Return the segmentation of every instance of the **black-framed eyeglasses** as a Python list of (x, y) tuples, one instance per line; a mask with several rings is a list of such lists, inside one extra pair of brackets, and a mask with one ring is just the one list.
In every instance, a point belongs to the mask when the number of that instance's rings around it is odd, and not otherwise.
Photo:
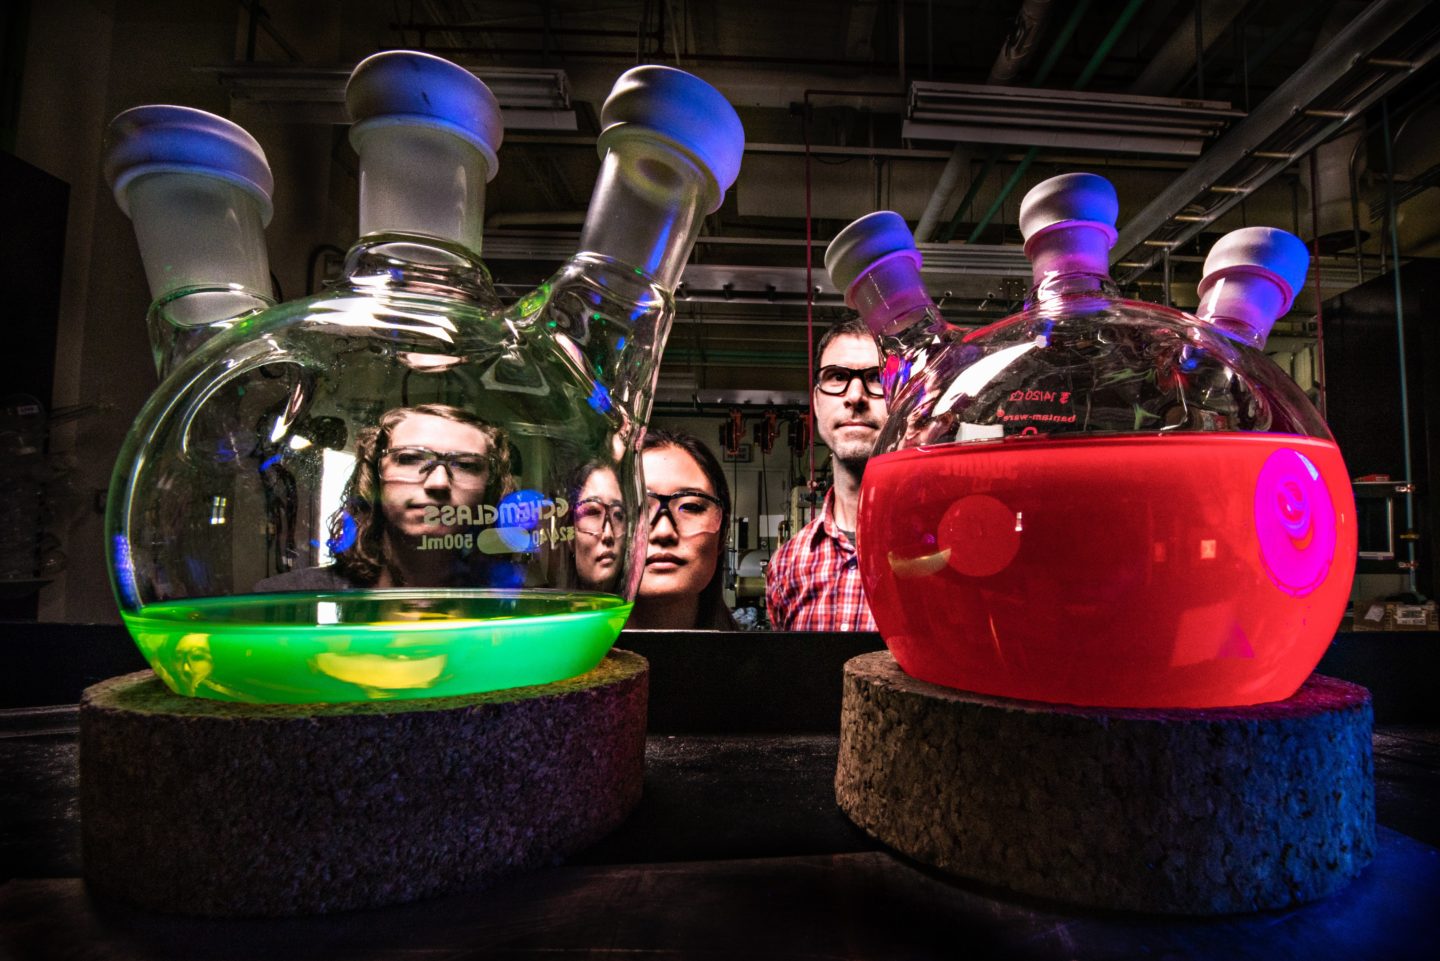
[(384, 452), (380, 460), (380, 473), (383, 480), (406, 483), (420, 482), (426, 478), (441, 464), (446, 468), (451, 483), (457, 486), (477, 488), (485, 484), (489, 471), (489, 460), (485, 455), (466, 451), (440, 452), (421, 447), (408, 446), (392, 448)]
[(662, 515), (669, 517), (677, 533), (682, 536), (689, 536), (720, 531), (723, 521), (723, 504), (717, 497), (701, 492), (683, 490), (668, 494), (646, 491), (646, 498), (655, 505), (649, 514), (649, 527), (654, 528)]
[(884, 391), (881, 376), (881, 367), (875, 366), (859, 369), (836, 365), (826, 365), (817, 372), (816, 387), (820, 392), (835, 396), (841, 396), (847, 393), (852, 380), (859, 378), (866, 394), (873, 397), (884, 397)]
[(602, 535), (607, 524), (615, 536), (623, 535), (627, 513), (622, 503), (595, 498), (588, 498), (578, 502), (575, 507), (575, 527), (577, 531), (595, 536)]

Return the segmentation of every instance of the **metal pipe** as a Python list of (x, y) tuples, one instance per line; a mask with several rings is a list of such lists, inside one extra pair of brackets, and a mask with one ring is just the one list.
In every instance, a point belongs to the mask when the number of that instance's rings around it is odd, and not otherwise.
[[(813, 387), (815, 383), (814, 356), (814, 313), (815, 287), (813, 281), (813, 252), (812, 185), (810, 143), (810, 91), (805, 93), (802, 115), (802, 125), (805, 149), (805, 196), (806, 270), (807, 384), (809, 391), (807, 398), (807, 420), (813, 417)], [(811, 491), (816, 489), (814, 431), (810, 430), (808, 450), (808, 486)]]
[(1314, 371), (1318, 397), (1317, 406), (1323, 420), (1327, 418), (1323, 333), (1323, 310), (1320, 235), (1319, 227), (1318, 172), (1316, 154), (1312, 152), (1310, 167), (1310, 185), (1312, 228), (1314, 251), (1311, 262), (1314, 272), (1315, 315), (1317, 363)]
[[(1125, 8), (1117, 18), (1111, 28), (1095, 49), (1085, 67), (1072, 85), (1072, 89), (1081, 89), (1089, 83), (1133, 18), (1144, 4), (1145, 0), (1129, 0)], [(977, 222), (969, 237), (969, 242), (974, 243), (1001, 208), (1009, 195), (1019, 183), (1020, 179), (1038, 154), (1038, 148), (1031, 148), (981, 219)]]
[[(986, 84), (1007, 84), (1014, 80), (1034, 54), (1051, 8), (1051, 0), (1024, 0), (1012, 30), (998, 54), (987, 79)], [(967, 144), (957, 143), (934, 187), (914, 234), (917, 244), (929, 241), (948, 201), (955, 191), (961, 172), (969, 168), (972, 152)], [(993, 159), (988, 162), (981, 177), (972, 181), (965, 200), (960, 203), (958, 210), (964, 210), (993, 164)], [(945, 241), (953, 237), (954, 230), (950, 229)]]
[[(1396, 201), (1394, 194), (1394, 166), (1388, 101), (1386, 97), (1382, 102), (1382, 136), (1385, 146), (1387, 210), (1393, 265), (1393, 282), (1396, 322), (1402, 441), (1406, 485), (1405, 502), (1406, 532), (1414, 531), (1413, 472), (1410, 427), (1405, 329)], [(1408, 582), (1411, 594), (1417, 590), (1417, 573), (1415, 565), (1415, 541), (1407, 539)]]
[[(1256, 149), (1293, 120), (1297, 106), (1309, 104), (1332, 88), (1354, 65), (1395, 34), (1426, 7), (1427, 0), (1374, 0), (1323, 49), (1297, 70), (1251, 112), (1245, 120), (1230, 129), (1189, 170), (1177, 177), (1123, 227), (1111, 256), (1119, 261), (1169, 221), (1171, 216), (1246, 159), (1273, 157), (1287, 161), (1329, 138), (1344, 121), (1318, 121), (1312, 132), (1286, 154)], [(1394, 73), (1378, 83), (1369, 84), (1348, 103), (1351, 110), (1358, 112), (1381, 97), (1404, 77)], [(1247, 183), (1254, 190), (1264, 185), (1284, 168), (1275, 165), (1252, 176)], [(1240, 200), (1238, 196), (1207, 211), (1214, 220), (1227, 212)], [(1173, 240), (1180, 244), (1197, 234), (1204, 225), (1197, 224), (1179, 233)], [(1430, 44), (1421, 59), (1428, 59), (1440, 51), (1440, 44)], [(1117, 279), (1122, 285), (1134, 279), (1135, 273)]]
[(966, 243), (975, 243), (997, 213), (1038, 154), (1038, 148), (1031, 148), (1022, 159), (981, 218), (977, 221)]
[(964, 196), (951, 219), (941, 231), (937, 239), (944, 244), (952, 240), (965, 211), (969, 208), (1003, 151), (998, 147), (993, 147), (987, 157), (979, 173), (973, 177)]
[[(968, 167), (971, 155), (968, 146), (958, 142), (953, 149), (933, 189), (924, 211), (916, 227), (913, 235), (916, 243), (928, 242), (943, 211), (958, 182), (961, 170)], [(961, 210), (965, 206), (962, 201)]]
[[(1043, 84), (1074, 34), (1093, 0), (1078, 0), (1030, 82), (1030, 86), (1037, 87)], [(964, 197), (937, 239), (948, 244), (958, 230), (966, 210), (977, 194), (1001, 154), (1001, 148), (993, 146), (980, 172), (973, 178)]]

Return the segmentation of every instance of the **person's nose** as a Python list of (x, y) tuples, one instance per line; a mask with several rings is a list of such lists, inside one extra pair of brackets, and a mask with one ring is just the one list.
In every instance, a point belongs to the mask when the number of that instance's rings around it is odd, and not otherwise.
[(673, 520), (668, 511), (661, 511), (659, 517), (650, 525), (649, 539), (650, 543), (666, 544), (675, 543), (679, 541), (678, 531)]
[(852, 377), (846, 388), (843, 400), (846, 406), (855, 410), (863, 410), (869, 406), (870, 398), (865, 388), (863, 377)]
[(442, 493), (448, 495), (452, 487), (452, 482), (448, 466), (442, 462), (437, 464), (425, 476), (423, 482), (424, 489), (432, 495)]

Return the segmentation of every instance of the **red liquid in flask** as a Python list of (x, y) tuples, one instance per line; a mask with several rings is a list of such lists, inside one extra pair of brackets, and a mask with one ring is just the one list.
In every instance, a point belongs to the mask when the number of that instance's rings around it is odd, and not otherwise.
[(892, 653), (908, 674), (933, 683), (1004, 697), (1106, 707), (1217, 707), (1261, 703), (1289, 697), (1312, 671), (1331, 640), (1349, 597), (1356, 556), (1353, 495), (1341, 455), (1333, 442), (1289, 434), (1188, 433), (1065, 440), (1015, 439), (904, 450), (876, 457), (866, 466), (859, 519), (859, 561), (873, 615)]

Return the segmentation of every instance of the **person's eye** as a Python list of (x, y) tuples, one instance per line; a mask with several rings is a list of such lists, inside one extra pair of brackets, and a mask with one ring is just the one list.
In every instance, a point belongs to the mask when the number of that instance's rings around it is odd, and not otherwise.
[(691, 498), (676, 502), (676, 508), (683, 513), (691, 515), (702, 515), (708, 512), (712, 505), (706, 500), (699, 498)]
[(450, 463), (458, 470), (469, 475), (478, 476), (484, 473), (485, 469), (485, 462), (482, 458), (474, 457), (459, 457), (450, 459)]
[(577, 507), (576, 516), (581, 519), (591, 519), (599, 517), (603, 515), (604, 509), (598, 505), (592, 504), (582, 504)]
[(426, 458), (424, 454), (416, 451), (397, 451), (392, 454), (393, 460), (397, 465), (405, 467), (415, 467), (425, 462)]

